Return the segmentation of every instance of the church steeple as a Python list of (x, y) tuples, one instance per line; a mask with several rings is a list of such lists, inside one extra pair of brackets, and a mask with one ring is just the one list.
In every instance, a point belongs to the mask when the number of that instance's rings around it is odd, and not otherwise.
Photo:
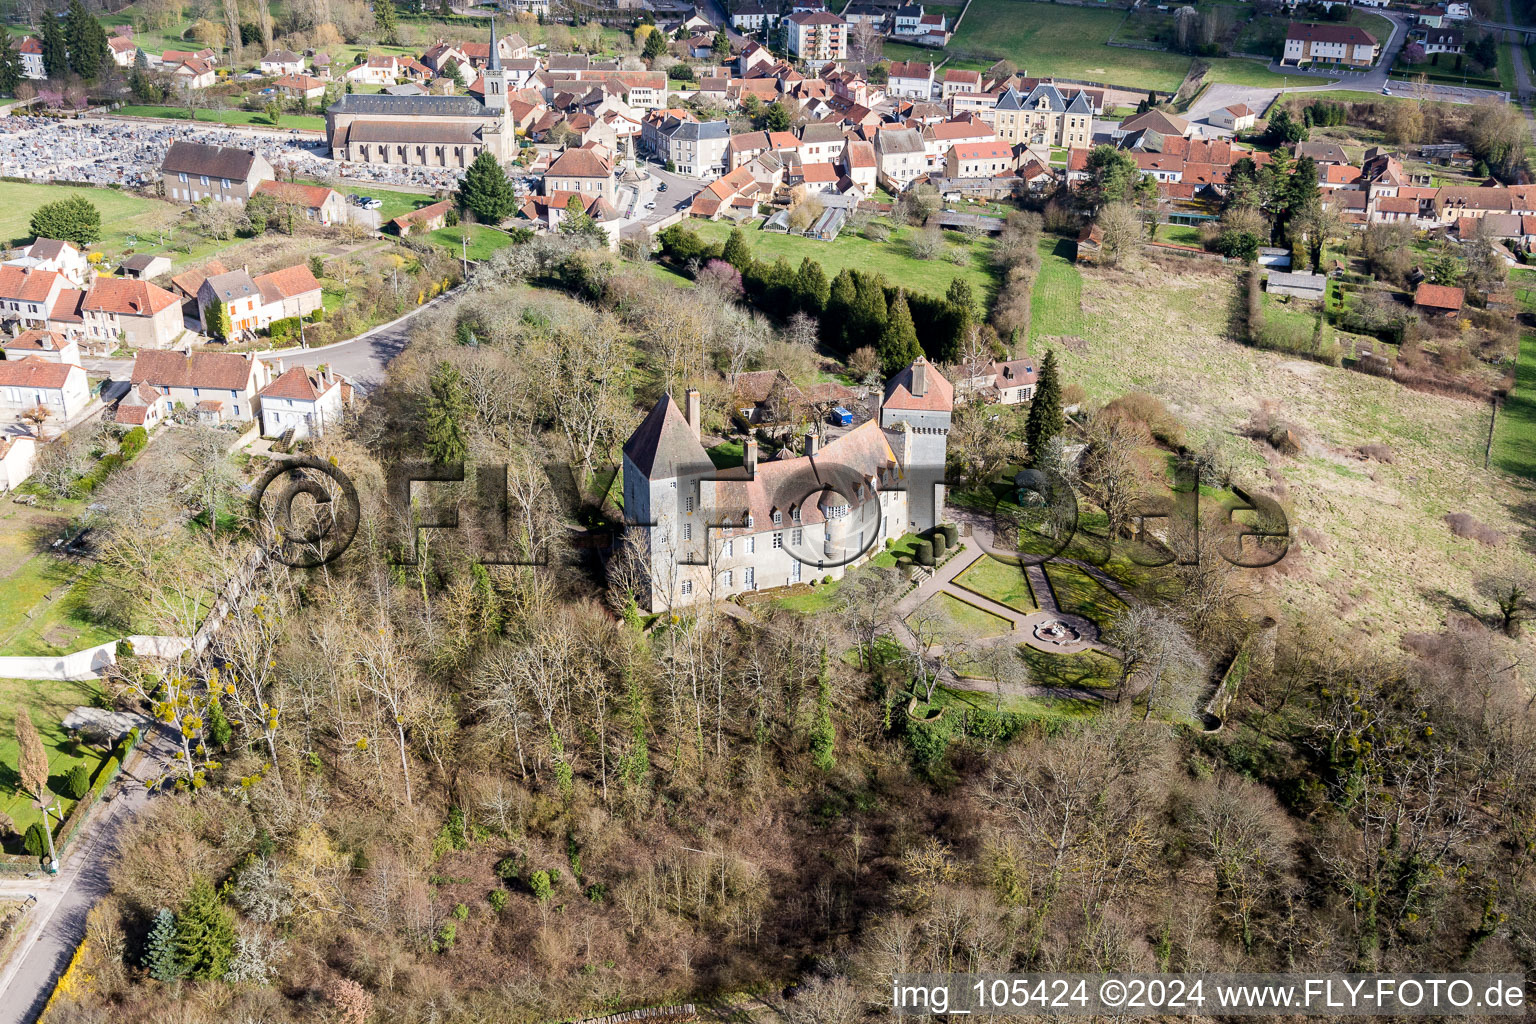
[(499, 45), (495, 25), (494, 15), (492, 15), (489, 57), (483, 76), (484, 87), (483, 104), (487, 109), (498, 113), (504, 111), (507, 105), (507, 82), (499, 51)]

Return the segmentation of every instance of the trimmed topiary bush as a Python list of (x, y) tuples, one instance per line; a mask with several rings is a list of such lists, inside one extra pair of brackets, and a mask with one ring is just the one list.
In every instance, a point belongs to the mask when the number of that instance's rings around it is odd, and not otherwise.
[(943, 534), (947, 548), (953, 548), (958, 546), (959, 534), (958, 527), (953, 524), (944, 524), (936, 529)]
[(77, 800), (83, 798), (89, 790), (90, 780), (90, 774), (84, 763), (74, 765), (67, 774), (64, 787), (69, 796)]
[(935, 563), (934, 552), (932, 542), (925, 540), (920, 540), (915, 543), (914, 554), (914, 560), (919, 565), (931, 568)]

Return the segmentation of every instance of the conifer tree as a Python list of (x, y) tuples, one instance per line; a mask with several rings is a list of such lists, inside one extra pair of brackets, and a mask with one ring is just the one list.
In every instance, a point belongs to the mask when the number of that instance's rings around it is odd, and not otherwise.
[(653, 60), (667, 54), (667, 42), (663, 32), (658, 29), (648, 34), (645, 41), (642, 56), (648, 60)]
[(824, 644), (820, 653), (820, 664), (814, 721), (812, 725), (810, 743), (812, 762), (821, 771), (831, 771), (835, 765), (835, 728), (831, 713), (831, 681), (827, 650)]
[(918, 341), (915, 328), (904, 291), (898, 291), (896, 298), (892, 300), (877, 350), (885, 373), (890, 376), (911, 363), (923, 354)]
[(431, 393), (428, 399), (426, 412), (427, 450), (432, 461), (440, 465), (459, 463), (465, 460), (467, 448), (461, 425), (469, 412), (460, 372), (447, 362), (440, 362), (432, 373), (430, 380)]
[(516, 194), (512, 184), (494, 155), (487, 149), (480, 152), (466, 172), (454, 199), (461, 208), (472, 212), (479, 221), (495, 225), (510, 216), (516, 207)]
[(879, 347), (888, 322), (889, 308), (883, 281), (878, 275), (855, 272), (854, 279), (857, 290), (857, 296), (848, 327), (848, 349), (853, 350), (867, 345)]
[(89, 80), (95, 79), (108, 59), (109, 45), (105, 31), (100, 22), (87, 11), (82, 0), (71, 0), (64, 26), (65, 45), (68, 51), (67, 61), (71, 69), (82, 78)]
[(844, 351), (851, 351), (854, 346), (850, 344), (850, 324), (857, 298), (857, 287), (851, 268), (844, 267), (835, 276), (830, 286), (826, 306), (826, 315), (822, 322), (825, 342), (841, 347)]
[(182, 974), (178, 949), (175, 917), (169, 909), (161, 908), (157, 914), (147, 940), (143, 964), (148, 968), (151, 977), (160, 982), (169, 983), (179, 978)]
[(43, 50), (43, 58), (45, 73), (48, 78), (57, 80), (66, 77), (70, 69), (68, 59), (68, 43), (63, 26), (58, 18), (50, 16), (44, 19), (40, 44)]
[(215, 746), (226, 747), (232, 737), (232, 726), (224, 712), (218, 698), (214, 697), (210, 702), (207, 716), (208, 722), (208, 737)]
[(751, 249), (742, 230), (738, 227), (733, 227), (722, 251), (722, 259), (740, 272), (744, 272), (750, 266), (752, 259)]
[(373, 7), (376, 26), (385, 45), (399, 45), (399, 35), (395, 9), (391, 0), (375, 0)]
[(1030, 406), (1026, 427), (1026, 441), (1031, 465), (1037, 464), (1049, 440), (1063, 431), (1065, 424), (1062, 408), (1060, 386), (1054, 350), (1048, 350), (1041, 364), (1037, 377), (1035, 393)]
[(178, 961), (186, 976), (198, 979), (219, 979), (225, 974), (234, 949), (235, 931), (229, 912), (222, 906), (212, 885), (207, 879), (198, 877), (175, 919), (176, 946)]
[(820, 263), (806, 256), (797, 271), (794, 286), (797, 307), (802, 311), (815, 316), (820, 316), (827, 307), (830, 293), (830, 287)]
[(7, 33), (0, 37), (0, 93), (13, 97), (16, 89), (22, 80), (22, 67), (20, 54), (13, 37)]

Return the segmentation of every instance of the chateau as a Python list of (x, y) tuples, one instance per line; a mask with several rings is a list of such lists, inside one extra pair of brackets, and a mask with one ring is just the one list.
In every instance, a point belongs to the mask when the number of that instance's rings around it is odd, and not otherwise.
[(395, 96), (384, 94), (347, 94), (326, 110), (326, 132), (333, 158), (369, 164), (467, 168), (482, 149), (488, 149), (502, 162), (516, 156), (515, 130), (508, 118), (508, 77), (498, 48), (493, 17), (487, 63), (483, 73), (483, 101), (470, 95), (440, 96)]
[(716, 471), (701, 442), (699, 392), (688, 390), (682, 409), (669, 395), (661, 398), (623, 448), (623, 490), (626, 519), (641, 531), (652, 611), (723, 599), (735, 594), (831, 577), (835, 579), (884, 549), (884, 541), (937, 526), (943, 505), (942, 481), (953, 402), (953, 385), (921, 357), (886, 383), (878, 416), (822, 446), (814, 433), (805, 436), (803, 453), (759, 462), (757, 441), (747, 440), (741, 467)]

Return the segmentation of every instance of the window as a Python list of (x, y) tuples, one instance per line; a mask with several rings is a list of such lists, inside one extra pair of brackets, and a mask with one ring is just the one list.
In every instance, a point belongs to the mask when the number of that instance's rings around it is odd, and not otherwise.
[(691, 595), (693, 591), (693, 582), (690, 580), (683, 580), (680, 586), (680, 591), (682, 595), (687, 596)]
[(692, 524), (690, 523), (683, 524), (682, 535), (684, 541), (691, 541), (692, 537)]
[(723, 559), (733, 557), (733, 540), (727, 539), (722, 544), (720, 555)]
[(733, 584), (733, 570), (726, 570), (720, 574), (720, 581), (722, 588), (730, 588)]
[(797, 525), (802, 523), (802, 510), (798, 507), (792, 510), (792, 521)]
[(745, 540), (745, 554), (751, 554), (755, 553), (755, 537), (747, 537)]
[(200, 184), (204, 186), (209, 186), (209, 177), (206, 175), (201, 175), (200, 178)]
[(802, 543), (803, 535), (803, 531), (801, 528), (797, 528), (792, 531), (791, 541), (792, 545), (798, 546)]
[(775, 526), (782, 525), (782, 511), (776, 510), (772, 514), (772, 521)]
[(181, 183), (187, 183), (188, 179), (188, 175), (184, 172), (178, 173), (178, 178)]
[(692, 496), (687, 496), (684, 501), (684, 506), (685, 514), (691, 515), (694, 510), (694, 500)]
[(221, 180), (221, 184), (222, 188), (227, 189), (231, 188), (231, 183), (229, 179), (225, 178)]
[(802, 564), (797, 559), (793, 563), (790, 571), (789, 582), (793, 583), (797, 583), (801, 581)]
[(783, 548), (783, 535), (781, 532), (777, 532), (772, 535), (772, 548), (776, 550)]
[(752, 567), (745, 567), (743, 575), (743, 585), (745, 589), (750, 590), (755, 589), (755, 569)]

